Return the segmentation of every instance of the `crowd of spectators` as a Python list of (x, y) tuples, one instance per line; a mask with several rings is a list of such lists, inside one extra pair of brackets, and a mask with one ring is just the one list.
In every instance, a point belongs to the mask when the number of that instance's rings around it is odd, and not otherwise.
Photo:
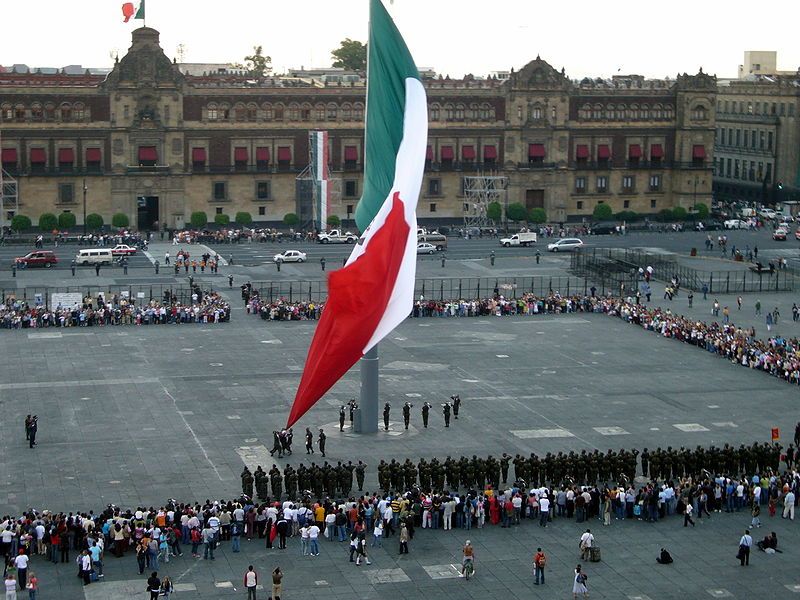
[(140, 301), (115, 295), (109, 299), (85, 297), (79, 305), (50, 307), (32, 304), (27, 301), (10, 298), (0, 306), (0, 328), (8, 329), (126, 325), (135, 325), (197, 323), (220, 323), (230, 320), (230, 306), (218, 293), (194, 288), (190, 302), (180, 303), (175, 296), (166, 301)]

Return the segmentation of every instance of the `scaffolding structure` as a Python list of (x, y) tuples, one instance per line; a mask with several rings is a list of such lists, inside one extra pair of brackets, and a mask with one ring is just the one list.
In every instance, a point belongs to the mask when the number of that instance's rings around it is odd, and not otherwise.
[(11, 218), (17, 214), (19, 205), (18, 194), (18, 181), (6, 171), (0, 168), (0, 236), (4, 236), (10, 229), (11, 223)]
[(507, 189), (508, 181), (507, 177), (497, 175), (493, 172), (489, 174), (480, 173), (476, 176), (464, 176), (463, 180), (464, 186), (464, 201), (463, 214), (465, 227), (486, 227), (500, 225), (497, 223), (493, 223), (487, 214), (489, 204), (496, 202), (505, 208), (507, 200)]

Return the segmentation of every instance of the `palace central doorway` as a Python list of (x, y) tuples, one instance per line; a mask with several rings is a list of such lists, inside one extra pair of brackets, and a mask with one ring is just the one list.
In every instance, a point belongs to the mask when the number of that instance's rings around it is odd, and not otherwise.
[(157, 228), (159, 217), (159, 198), (156, 196), (139, 196), (137, 199), (137, 227), (139, 231), (150, 231)]

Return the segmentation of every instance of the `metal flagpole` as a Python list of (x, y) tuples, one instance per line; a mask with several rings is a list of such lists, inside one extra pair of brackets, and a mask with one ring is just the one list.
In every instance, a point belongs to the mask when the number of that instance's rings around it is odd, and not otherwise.
[[(361, 419), (360, 427), (361, 433), (377, 433), (378, 429), (379, 381), (379, 367), (378, 344), (373, 347), (359, 360), (360, 368), (360, 379), (361, 383), (359, 404)], [(367, 50), (366, 68), (367, 82), (365, 94), (365, 131), (366, 129), (370, 78), (369, 77), (369, 50)], [(364, 173), (366, 169), (367, 153), (366, 150), (367, 138), (365, 134)], [(368, 40), (371, 39), (371, 29), (372, 23), (371, 12), (368, 29)]]

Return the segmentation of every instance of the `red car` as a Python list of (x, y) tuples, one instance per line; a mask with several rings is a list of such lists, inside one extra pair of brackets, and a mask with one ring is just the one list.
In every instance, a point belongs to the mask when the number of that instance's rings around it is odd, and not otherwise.
[(17, 257), (14, 261), (18, 264), (23, 264), (27, 267), (42, 266), (45, 268), (49, 268), (58, 262), (57, 256), (55, 255), (53, 251), (39, 250), (37, 251), (33, 251), (22, 257)]
[(136, 254), (137, 250), (136, 248), (124, 244), (120, 244), (113, 247), (111, 251), (113, 256), (125, 256), (132, 255)]
[(787, 237), (786, 232), (787, 231), (783, 229), (779, 229), (774, 231), (773, 236), (773, 240), (780, 241), (786, 241)]

